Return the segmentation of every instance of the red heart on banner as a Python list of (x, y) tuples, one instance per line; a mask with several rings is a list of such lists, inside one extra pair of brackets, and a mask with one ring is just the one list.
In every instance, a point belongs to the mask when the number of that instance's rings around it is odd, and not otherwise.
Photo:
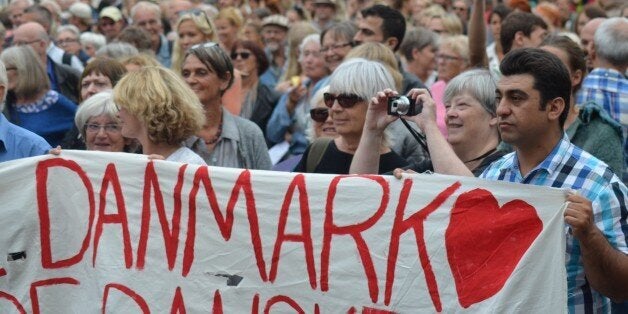
[(456, 200), (445, 236), (446, 246), (448, 259), (454, 278), (459, 301), (462, 307), (466, 308), (491, 297), (501, 290), (505, 283), (512, 273), (521, 258), (542, 230), (543, 224), (538, 216), (534, 207), (521, 200), (513, 200), (500, 207), (492, 193), (482, 189), (475, 189), (460, 195)]

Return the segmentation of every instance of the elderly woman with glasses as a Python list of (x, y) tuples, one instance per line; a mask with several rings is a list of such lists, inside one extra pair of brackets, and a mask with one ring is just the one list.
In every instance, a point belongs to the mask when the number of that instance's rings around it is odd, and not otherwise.
[(304, 38), (299, 47), (299, 60), (303, 73), (303, 81), (297, 76), (297, 81), (290, 90), (281, 97), (271, 116), (267, 128), (266, 133), (268, 141), (273, 145), (286, 141), (290, 144), (289, 155), (295, 155), (302, 154), (307, 146), (308, 142), (305, 136), (305, 131), (308, 127), (309, 121), (308, 113), (309, 113), (311, 97), (316, 93), (318, 89), (324, 85), (324, 79), (329, 73), (322, 54), (321, 55), (320, 35), (316, 34), (312, 34)]
[[(446, 123), (449, 135), (446, 140), (457, 156), (474, 175), (479, 176), (487, 166), (507, 153), (498, 148), (500, 141), (497, 122), (495, 95), (496, 85), (489, 70), (477, 69), (464, 72), (450, 81), (445, 91)], [(351, 168), (351, 173), (376, 173), (378, 156), (369, 150), (371, 145), (380, 141), (383, 137), (383, 130), (390, 123), (399, 117), (387, 115), (387, 97), (392, 95), (393, 91), (385, 91), (378, 94), (369, 105), (369, 110), (371, 114), (367, 119), (363, 138)], [(444, 139), (436, 124), (436, 114), (434, 110), (434, 101), (426, 90), (412, 89), (408, 96), (413, 99), (421, 99), (423, 106), (423, 110), (420, 114), (408, 118), (422, 128), (427, 139), (428, 148), (432, 144)], [(431, 160), (435, 168), (442, 169), (448, 165), (446, 160)]]
[(123, 137), (121, 131), (122, 127), (118, 114), (118, 109), (116, 105), (113, 101), (113, 96), (111, 91), (104, 91), (94, 95), (82, 103), (77, 112), (75, 118), (75, 123), (80, 133), (80, 137), (84, 142), (87, 150), (105, 151), (112, 152), (134, 152), (137, 148), (136, 142), (131, 139)]
[(79, 37), (81, 34), (79, 30), (76, 26), (72, 25), (62, 25), (57, 28), (56, 33), (55, 43), (66, 52), (71, 54), (67, 56), (65, 55), (63, 56), (69, 60), (62, 60), (70, 63), (69, 58), (72, 55), (77, 56), (84, 66), (91, 57), (83, 50), (81, 43), (79, 42)]
[[(102, 58), (93, 58), (86, 66), (79, 80), (79, 87), (80, 91), (79, 100), (83, 102), (87, 100), (94, 95), (107, 90), (111, 90), (124, 75), (126, 71), (123, 65), (114, 59)], [(65, 134), (61, 146), (66, 149), (85, 149), (85, 141), (79, 138), (81, 128), (75, 126)], [(82, 104), (78, 107), (83, 107)]]
[(185, 144), (204, 159), (208, 165), (216, 166), (265, 170), (270, 169), (271, 164), (263, 134), (257, 125), (250, 121), (234, 115), (223, 109), (223, 101), (221, 97), (233, 82), (234, 69), (229, 56), (215, 43), (211, 42), (193, 46), (186, 52), (181, 74), (185, 81), (194, 92), (205, 110), (206, 124), (193, 136), (186, 140)]
[(188, 148), (182, 145), (183, 141), (201, 129), (205, 121), (203, 109), (192, 91), (176, 73), (162, 67), (147, 67), (129, 73), (123, 77), (113, 90), (114, 101), (119, 107), (119, 117), (122, 123), (121, 134), (126, 137), (135, 139), (141, 144), (144, 155), (152, 155), (170, 161), (205, 165), (204, 160)]
[[(298, 172), (342, 174), (348, 174), (350, 165), (361, 138), (367, 113), (368, 102), (378, 91), (388, 88), (394, 88), (395, 84), (390, 72), (380, 63), (357, 58), (342, 63), (334, 72), (330, 78), (329, 85), (329, 92), (324, 94), (324, 100), (338, 135), (335, 139), (316, 140), (306, 149), (300, 162), (294, 170)], [(378, 173), (385, 173), (408, 165), (405, 160), (390, 149), (387, 141), (382, 141), (380, 145), (369, 148), (380, 157)]]

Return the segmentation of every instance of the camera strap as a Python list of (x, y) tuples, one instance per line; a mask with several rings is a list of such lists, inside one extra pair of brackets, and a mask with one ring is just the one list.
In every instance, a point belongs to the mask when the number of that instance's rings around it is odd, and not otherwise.
[(406, 120), (400, 117), (401, 122), (403, 123), (410, 133), (417, 141), (419, 143), (426, 153), (429, 158), (429, 152), (425, 136), (412, 128)]

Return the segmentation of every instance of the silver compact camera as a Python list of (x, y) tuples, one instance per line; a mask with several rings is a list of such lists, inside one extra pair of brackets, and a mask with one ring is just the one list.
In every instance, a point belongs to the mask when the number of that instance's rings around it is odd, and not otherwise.
[(416, 101), (405, 96), (397, 96), (395, 97), (388, 97), (388, 115), (409, 116), (414, 116), (419, 114), (422, 110), (422, 101), (414, 102)]

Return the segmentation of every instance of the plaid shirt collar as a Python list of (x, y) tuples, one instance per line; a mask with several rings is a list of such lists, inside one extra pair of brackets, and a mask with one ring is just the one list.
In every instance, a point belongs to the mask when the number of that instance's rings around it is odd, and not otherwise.
[(558, 171), (560, 166), (565, 163), (567, 158), (569, 158), (572, 145), (566, 133), (564, 133), (562, 138), (558, 142), (546, 158), (523, 178), (520, 170), (518, 158), (516, 152), (512, 154), (511, 164), (505, 166), (500, 170), (502, 177), (514, 177), (513, 176), (518, 178), (520, 182), (525, 183), (529, 181), (529, 179), (534, 177), (539, 174), (546, 173), (548, 177), (553, 177), (555, 172)]

